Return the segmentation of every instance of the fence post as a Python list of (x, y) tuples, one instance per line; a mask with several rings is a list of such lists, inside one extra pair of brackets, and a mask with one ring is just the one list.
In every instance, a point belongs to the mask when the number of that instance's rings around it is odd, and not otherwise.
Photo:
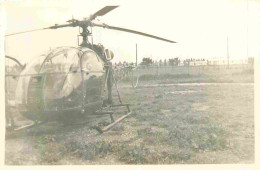
[(190, 75), (190, 64), (188, 62), (188, 75)]

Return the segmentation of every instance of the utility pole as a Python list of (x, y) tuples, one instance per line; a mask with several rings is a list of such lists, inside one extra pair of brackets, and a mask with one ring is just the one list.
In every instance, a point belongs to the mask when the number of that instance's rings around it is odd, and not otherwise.
[(227, 38), (227, 57), (228, 67), (229, 69), (229, 47), (228, 36)]
[(136, 45), (136, 68), (137, 66), (137, 60), (138, 62), (137, 55), (138, 57), (137, 52), (137, 42)]
[(246, 56), (248, 60), (248, 12), (249, 7), (248, 4), (249, 6), (248, 2), (249, 4), (248, 0), (247, 1), (247, 17), (246, 15), (247, 21), (246, 34), (246, 39), (247, 45), (246, 46), (247, 50), (246, 48), (246, 54), (247, 56)]

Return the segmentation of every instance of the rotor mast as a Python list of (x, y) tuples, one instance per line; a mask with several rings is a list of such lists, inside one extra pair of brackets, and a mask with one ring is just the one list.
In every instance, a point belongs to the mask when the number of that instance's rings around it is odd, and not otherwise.
[(82, 35), (82, 41), (80, 45), (82, 47), (90, 47), (91, 44), (88, 40), (88, 36), (91, 36), (92, 34), (88, 29), (88, 27), (83, 25), (82, 27), (81, 25), (82, 31), (80, 34), (81, 37)]

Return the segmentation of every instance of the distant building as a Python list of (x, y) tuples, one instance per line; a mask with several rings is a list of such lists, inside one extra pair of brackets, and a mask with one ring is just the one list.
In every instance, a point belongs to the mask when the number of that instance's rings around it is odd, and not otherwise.
[(184, 66), (185, 64), (185, 62), (184, 61), (180, 61), (178, 66)]
[[(210, 59), (212, 60), (208, 60), (208, 65), (228, 65), (228, 60), (224, 59)], [(232, 65), (247, 64), (248, 64), (248, 59), (244, 59), (242, 60), (229, 60), (229, 64)]]
[(190, 66), (196, 66), (207, 65), (207, 61), (198, 60), (196, 61), (195, 59), (194, 61), (190, 61)]

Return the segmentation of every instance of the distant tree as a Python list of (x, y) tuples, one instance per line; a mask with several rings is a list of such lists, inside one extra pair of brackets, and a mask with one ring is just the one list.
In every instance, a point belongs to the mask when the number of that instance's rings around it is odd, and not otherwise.
[(174, 59), (169, 59), (168, 62), (170, 66), (174, 66)]
[(164, 66), (167, 66), (167, 60), (165, 58), (164, 62)]
[(179, 57), (177, 57), (173, 59), (169, 59), (169, 65), (172, 66), (178, 66), (180, 62), (181, 61), (177, 58)]
[(248, 60), (248, 64), (253, 65), (254, 65), (254, 58), (253, 57), (249, 57)]
[(162, 60), (160, 58), (159, 65), (160, 66), (162, 66)]
[(152, 65), (153, 62), (151, 58), (143, 58), (141, 64), (142, 65), (146, 65), (147, 66)]
[(177, 57), (175, 58), (174, 59), (174, 65), (177, 66), (179, 65), (180, 61), (178, 57)]

